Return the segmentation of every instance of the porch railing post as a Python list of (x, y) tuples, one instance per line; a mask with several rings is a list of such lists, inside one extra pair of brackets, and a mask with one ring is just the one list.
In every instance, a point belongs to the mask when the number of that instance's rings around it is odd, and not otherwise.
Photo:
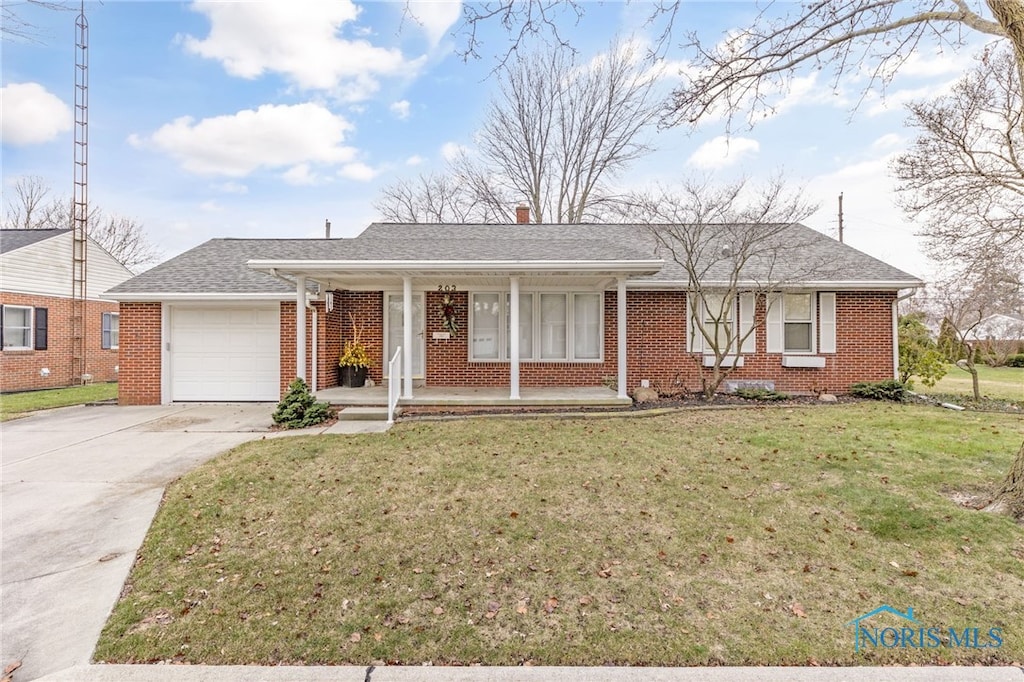
[(627, 354), (626, 341), (627, 337), (626, 300), (626, 279), (619, 277), (617, 282), (617, 394), (619, 398), (628, 398), (627, 381)]
[(509, 326), (510, 370), (510, 399), (515, 400), (520, 399), (520, 362), (519, 339), (519, 278), (515, 276), (510, 276), (510, 322)]
[(306, 361), (306, 276), (296, 276), (296, 371), (295, 376), (307, 381)]
[(402, 364), (404, 373), (403, 380), (403, 398), (409, 399), (413, 398), (413, 350), (412, 346), (413, 332), (413, 317), (412, 284), (410, 276), (404, 276), (403, 281), (403, 343), (404, 359)]

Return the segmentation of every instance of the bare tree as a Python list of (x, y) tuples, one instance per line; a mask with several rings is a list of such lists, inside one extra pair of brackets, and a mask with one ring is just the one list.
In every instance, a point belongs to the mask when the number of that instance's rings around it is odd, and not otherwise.
[(898, 180), (898, 201), (911, 217), (924, 220), (923, 234), (930, 255), (938, 261), (960, 260), (977, 270), (993, 260), (1002, 261), (1008, 270), (1024, 271), (1024, 103), (1017, 66), (1009, 48), (986, 51), (975, 67), (957, 83), (950, 94), (928, 101), (911, 103), (908, 123), (921, 131), (910, 149), (895, 159), (893, 168)]
[[(46, 199), (52, 190), (42, 177), (34, 176), (22, 176), (15, 182), (6, 208), (3, 229), (69, 229), (72, 224), (72, 201), (69, 197)], [(101, 208), (93, 206), (88, 213), (89, 237), (128, 268), (136, 272), (159, 259), (160, 253), (149, 240), (142, 224), (135, 219), (117, 214), (105, 215)]]
[[(694, 125), (710, 113), (724, 113), (730, 128), (736, 114), (746, 114), (749, 124), (771, 108), (777, 97), (788, 90), (793, 78), (803, 68), (830, 71), (834, 89), (847, 76), (866, 71), (872, 75), (863, 92), (886, 85), (915, 51), (928, 45), (960, 49), (972, 33), (1005, 39), (1012, 45), (1018, 69), (1024, 74), (1024, 0), (815, 0), (804, 4), (767, 0), (750, 26), (731, 33), (723, 40), (710, 43), (691, 31), (680, 45), (691, 61), (665, 112), (663, 125)], [(458, 31), (465, 40), (462, 54), (480, 57), (479, 26), (489, 22), (500, 22), (509, 35), (509, 42), (499, 53), (499, 63), (505, 65), (527, 40), (538, 37), (556, 45), (568, 45), (559, 31), (560, 22), (583, 19), (587, 4), (580, 1), (557, 3), (547, 0), (494, 0), (464, 5), (463, 22)], [(660, 35), (651, 54), (658, 57), (673, 45), (676, 19), (686, 9), (681, 0), (661, 0), (650, 5), (648, 21)]]
[[(692, 339), (698, 340), (702, 351), (693, 355), (702, 377), (702, 391), (710, 401), (735, 367), (734, 358), (741, 354), (745, 343), (757, 333), (753, 314), (759, 304), (763, 307), (762, 325), (770, 309), (777, 304), (779, 292), (789, 285), (826, 275), (836, 264), (806, 254), (814, 236), (793, 226), (818, 209), (805, 201), (799, 191), (789, 190), (779, 175), (757, 189), (744, 180), (714, 187), (709, 180), (688, 180), (678, 189), (661, 188), (631, 196), (623, 218), (644, 224), (661, 252), (685, 271), (689, 296), (687, 325)], [(749, 302), (750, 323), (746, 327), (739, 318), (745, 296)], [(705, 367), (704, 357), (713, 358), (712, 366)], [(800, 258), (792, 257), (804, 251)]]
[(605, 181), (649, 151), (642, 134), (653, 129), (658, 109), (652, 93), (655, 75), (631, 46), (613, 43), (605, 54), (588, 63), (579, 63), (564, 50), (553, 49), (525, 57), (503, 74), (499, 93), (491, 102), (476, 138), (477, 154), (461, 154), (449, 163), (445, 180), (429, 176), (417, 182), (401, 181), (385, 189), (376, 207), (386, 216), (402, 215), (443, 222), (463, 220), (465, 215), (510, 219), (510, 208), (519, 201), (526, 201), (536, 222), (580, 223), (595, 217), (602, 207), (615, 200)]
[(34, 41), (38, 40), (38, 34), (37, 27), (23, 16), (22, 10), (27, 6), (32, 6), (45, 9), (66, 11), (76, 9), (76, 5), (62, 0), (24, 0), (20, 2), (8, 1), (0, 3), (0, 39), (7, 40), (12, 39)]

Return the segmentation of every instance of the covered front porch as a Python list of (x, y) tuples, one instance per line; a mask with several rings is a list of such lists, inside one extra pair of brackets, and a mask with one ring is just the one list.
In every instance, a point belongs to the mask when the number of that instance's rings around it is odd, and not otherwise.
[[(398, 406), (449, 407), (461, 406), (472, 407), (561, 407), (570, 408), (593, 407), (628, 407), (633, 401), (627, 396), (619, 396), (616, 390), (606, 387), (522, 387), (518, 398), (511, 398), (509, 386), (481, 387), (424, 387), (417, 387), (413, 396), (399, 399)], [(356, 388), (333, 387), (316, 391), (316, 398), (338, 406), (388, 407), (388, 387), (384, 385)]]

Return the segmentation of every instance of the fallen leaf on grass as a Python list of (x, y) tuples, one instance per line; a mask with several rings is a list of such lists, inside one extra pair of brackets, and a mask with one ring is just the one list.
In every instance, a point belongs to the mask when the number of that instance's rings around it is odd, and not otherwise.
[(970, 547), (965, 545), (961, 547), (962, 551), (966, 554), (970, 554), (971, 553), (971, 549)]
[(558, 600), (555, 596), (550, 596), (546, 601), (544, 605), (544, 609), (546, 613), (550, 614), (554, 612), (558, 606)]
[(526, 615), (528, 611), (527, 604), (527, 600), (520, 600), (516, 607), (516, 613), (522, 615)]
[(914, 570), (906, 569), (902, 571), (902, 575), (909, 577), (914, 577), (918, 576), (918, 571)]
[(444, 608), (439, 606), (433, 609), (434, 616), (435, 615), (442, 615), (444, 612)]
[(796, 616), (800, 618), (806, 618), (807, 615), (800, 603), (796, 602), (791, 604), (789, 608), (792, 613)]
[(589, 596), (583, 596), (579, 598), (579, 604), (584, 606), (588, 605), (592, 603), (592, 598)]
[(487, 603), (487, 610), (485, 614), (485, 618), (492, 619), (496, 616), (500, 608), (500, 603), (493, 601)]

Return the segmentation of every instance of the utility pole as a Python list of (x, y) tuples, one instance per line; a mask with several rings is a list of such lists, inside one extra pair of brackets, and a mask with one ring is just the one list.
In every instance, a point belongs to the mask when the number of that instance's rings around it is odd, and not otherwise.
[(841, 244), (844, 240), (843, 211), (843, 194), (841, 191), (838, 197), (838, 239)]

